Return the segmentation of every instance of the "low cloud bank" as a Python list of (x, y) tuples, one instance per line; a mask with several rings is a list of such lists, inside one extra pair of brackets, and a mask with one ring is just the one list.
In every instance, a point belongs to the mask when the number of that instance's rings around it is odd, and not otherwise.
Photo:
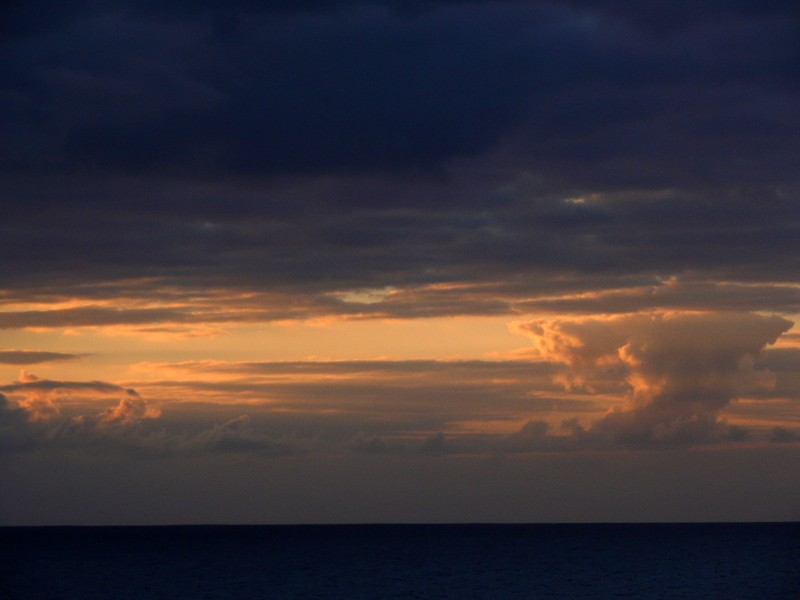
[[(161, 423), (162, 410), (140, 395), (136, 390), (101, 381), (78, 382), (41, 379), (23, 370), (17, 381), (0, 387), (0, 452), (12, 452), (42, 450), (115, 451), (145, 456), (160, 456), (206, 452), (216, 453), (251, 452), (274, 454), (291, 454), (302, 450), (298, 444), (273, 439), (252, 427), (248, 415), (243, 415), (198, 432), (183, 431), (173, 423)], [(89, 409), (94, 404), (118, 398), (117, 403), (100, 411)]]

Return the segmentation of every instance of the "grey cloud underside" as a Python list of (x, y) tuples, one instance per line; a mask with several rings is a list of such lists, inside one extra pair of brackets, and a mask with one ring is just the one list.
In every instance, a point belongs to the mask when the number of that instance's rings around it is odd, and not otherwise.
[[(140, 294), (170, 286), (194, 292), (212, 287), (281, 292), (292, 298), (311, 297), (311, 314), (370, 313), (376, 315), (504, 314), (529, 308), (548, 310), (537, 298), (592, 289), (655, 286), (673, 274), (701, 282), (765, 282), (759, 293), (735, 291), (729, 309), (797, 311), (791, 291), (766, 284), (795, 282), (800, 268), (798, 85), (800, 30), (791, 3), (661, 3), (646, 10), (633, 3), (330, 2), (278, 3), (238, 2), (222, 8), (182, 3), (72, 4), (34, 12), (18, 3), (7, 9), (0, 51), (4, 80), (0, 91), (2, 204), (0, 284), (17, 300), (61, 292), (93, 298)], [(89, 309), (60, 314), (64, 324), (186, 322), (206, 316), (196, 312), (139, 310), (123, 315)], [(324, 296), (331, 291), (386, 286), (414, 290), (374, 306), (351, 307)], [(696, 308), (713, 301), (685, 290), (633, 305)], [(485, 291), (424, 293), (418, 286), (441, 282), (493, 283)], [(30, 326), (58, 315), (17, 315)], [(621, 299), (604, 299), (609, 312), (623, 309)], [(264, 310), (253, 320), (291, 317)], [(550, 308), (584, 311), (570, 301)], [(123, 287), (111, 291), (99, 284), (114, 281)], [(146, 276), (157, 283), (123, 283)], [(711, 298), (731, 297), (726, 288)]]
[[(164, 211), (131, 215), (136, 200), (116, 215), (110, 189), (102, 192), (109, 205), (85, 209), (93, 193), (51, 213), (28, 212), (4, 223), (2, 279), (15, 301), (79, 294), (88, 302), (109, 297), (145, 297), (154, 292), (183, 301), (173, 288), (192, 291), (193, 302), (172, 308), (131, 308), (120, 312), (101, 306), (3, 315), (2, 326), (38, 326), (285, 319), (328, 314), (419, 317), (452, 314), (507, 314), (514, 311), (551, 310), (622, 312), (640, 307), (667, 308), (798, 311), (796, 277), (800, 264), (796, 240), (800, 237), (800, 213), (793, 197), (778, 197), (762, 188), (743, 193), (610, 194), (600, 200), (572, 205), (551, 192), (539, 197), (520, 183), (517, 189), (499, 191), (500, 183), (473, 182), (472, 195), (482, 195), (491, 206), (471, 205), (466, 183), (461, 183), (467, 201), (436, 206), (435, 189), (448, 197), (455, 193), (451, 185), (411, 183), (407, 185), (430, 202), (429, 208), (380, 206), (382, 195), (397, 196), (404, 183), (369, 183), (376, 195), (363, 198), (363, 206), (340, 207), (339, 199), (363, 192), (355, 181), (348, 186), (326, 186), (324, 181), (317, 184), (297, 183), (293, 191), (300, 214), (259, 215), (259, 206), (250, 196), (239, 205), (238, 186), (221, 186), (216, 214), (203, 215), (202, 191), (197, 207), (164, 197)], [(398, 291), (373, 304), (345, 302), (329, 293), (349, 289), (395, 287)], [(237, 312), (220, 311), (208, 287), (274, 295), (235, 301)], [(563, 294), (631, 288), (599, 297), (558, 298)], [(429, 284), (460, 282), (467, 287), (426, 288)], [(272, 186), (261, 184), (268, 199)], [(117, 281), (116, 288), (96, 284)]]

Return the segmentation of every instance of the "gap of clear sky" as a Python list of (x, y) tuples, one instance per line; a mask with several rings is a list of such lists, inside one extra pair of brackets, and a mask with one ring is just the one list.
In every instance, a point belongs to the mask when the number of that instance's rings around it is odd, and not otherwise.
[(0, 369), (0, 524), (57, 524), (800, 520), (800, 31), (795, 2), (461, 1), (180, 2), (43, 0), (0, 8)]

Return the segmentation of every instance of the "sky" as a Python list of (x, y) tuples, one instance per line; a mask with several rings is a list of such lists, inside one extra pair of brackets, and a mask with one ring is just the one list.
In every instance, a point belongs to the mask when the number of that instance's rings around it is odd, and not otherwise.
[(5, 2), (0, 10), (0, 469), (0, 524), (736, 521), (800, 521), (800, 165), (800, 13), (791, 1), (346, 1), (73, 1)]

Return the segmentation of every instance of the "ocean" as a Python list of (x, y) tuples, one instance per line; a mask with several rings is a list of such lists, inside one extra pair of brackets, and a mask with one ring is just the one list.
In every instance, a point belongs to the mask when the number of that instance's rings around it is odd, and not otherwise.
[(210, 526), (124, 527), (0, 527), (0, 598), (11, 600), (240, 599), (506, 599), (654, 598), (663, 599), (800, 599), (800, 523), (764, 524), (445, 525)]

